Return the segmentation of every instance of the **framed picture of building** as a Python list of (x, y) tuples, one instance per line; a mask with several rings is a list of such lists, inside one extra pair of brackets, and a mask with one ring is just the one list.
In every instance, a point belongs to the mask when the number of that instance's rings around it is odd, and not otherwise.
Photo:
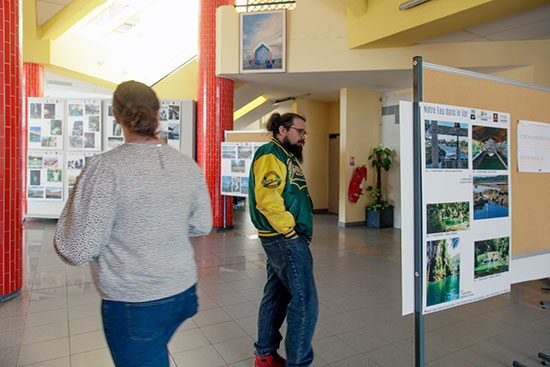
[(286, 10), (277, 10), (273, 11), (240, 13), (240, 73), (257, 73), (286, 72)]

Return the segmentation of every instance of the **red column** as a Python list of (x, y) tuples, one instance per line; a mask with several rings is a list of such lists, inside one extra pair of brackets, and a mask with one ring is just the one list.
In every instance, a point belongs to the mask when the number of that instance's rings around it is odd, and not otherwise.
[[(211, 196), (214, 221), (214, 227), (224, 227), (223, 197), (220, 193), (221, 143), (224, 139), (224, 130), (233, 130), (233, 110), (234, 82), (228, 79), (215, 77), (215, 69), (216, 7), (223, 5), (234, 5), (234, 0), (201, 0), (200, 4), (199, 35), (198, 77), (197, 130), (197, 160), (204, 172)], [(226, 225), (232, 225), (233, 213), (232, 197), (227, 197), (226, 212)]]
[[(24, 152), (23, 160), (25, 168), (27, 165), (27, 135), (28, 117), (27, 115), (28, 97), (44, 97), (44, 66), (42, 65), (31, 63), (23, 63), (23, 75), (24, 101), (22, 108), (25, 111), (23, 121), (23, 137), (22, 141), (23, 145), (22, 151)], [(24, 177), (23, 189), (22, 193), (23, 197), (22, 207), (25, 214), (27, 213), (27, 209), (26, 190), (27, 186), (26, 179), (26, 173)]]
[(23, 177), (24, 173), (22, 143), (22, 114), (21, 105), (22, 101), (19, 32), (19, 0), (0, 0), (0, 121), (4, 122), (0, 126), (0, 192), (1, 196), (0, 205), (0, 300), (6, 300), (18, 294), (22, 287), (22, 213), (21, 206)]

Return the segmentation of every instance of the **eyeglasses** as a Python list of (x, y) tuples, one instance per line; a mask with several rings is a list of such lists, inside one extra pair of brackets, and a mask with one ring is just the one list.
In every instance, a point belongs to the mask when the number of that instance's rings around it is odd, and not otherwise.
[(302, 136), (307, 136), (308, 134), (307, 130), (305, 129), (295, 128), (297, 127), (292, 126), (288, 129), (295, 129), (301, 137)]

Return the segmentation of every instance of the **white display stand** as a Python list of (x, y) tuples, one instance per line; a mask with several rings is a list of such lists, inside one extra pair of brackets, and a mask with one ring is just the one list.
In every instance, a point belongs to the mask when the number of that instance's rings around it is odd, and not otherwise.
[[(28, 122), (25, 192), (27, 203), (25, 218), (59, 218), (72, 188), (88, 159), (94, 155), (110, 150), (124, 142), (120, 126), (116, 124), (111, 108), (111, 100), (102, 100), (46, 98), (28, 98), (29, 117)], [(166, 110), (166, 119), (159, 122), (159, 134), (161, 138), (166, 137), (167, 144), (195, 159), (195, 115), (196, 103), (192, 100), (160, 100), (161, 111)]]

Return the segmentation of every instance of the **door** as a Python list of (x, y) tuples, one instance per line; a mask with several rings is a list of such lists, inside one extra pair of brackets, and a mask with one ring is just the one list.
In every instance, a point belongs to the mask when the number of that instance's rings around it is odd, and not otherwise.
[(329, 196), (328, 204), (329, 204), (328, 210), (330, 214), (331, 213), (338, 214), (339, 210), (339, 156), (340, 152), (339, 143), (339, 134), (329, 134), (329, 189), (328, 187)]

